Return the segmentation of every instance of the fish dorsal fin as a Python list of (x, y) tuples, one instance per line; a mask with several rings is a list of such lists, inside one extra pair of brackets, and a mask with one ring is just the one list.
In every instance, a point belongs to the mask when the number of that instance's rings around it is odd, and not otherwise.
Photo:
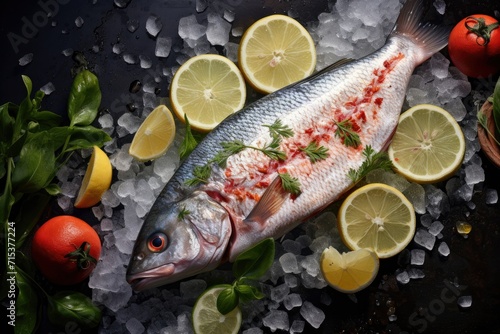
[(268, 219), (273, 215), (278, 212), (281, 207), (290, 194), (283, 189), (281, 179), (278, 175), (269, 186), (262, 196), (259, 201), (256, 205), (252, 210), (244, 221), (245, 223), (255, 222), (259, 223), (262, 227)]
[(349, 58), (342, 58), (334, 63), (330, 65), (329, 65), (315, 73), (314, 73), (306, 78), (305, 78), (290, 85), (288, 86), (295, 86), (301, 84), (301, 83), (310, 81), (315, 78), (327, 72), (334, 70), (356, 60)]

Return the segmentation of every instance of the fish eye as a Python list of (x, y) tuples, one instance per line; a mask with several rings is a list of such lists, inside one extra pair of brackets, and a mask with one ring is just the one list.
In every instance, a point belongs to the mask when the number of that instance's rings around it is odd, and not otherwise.
[(166, 248), (167, 244), (167, 238), (165, 234), (161, 233), (158, 232), (151, 235), (148, 240), (148, 247), (150, 251), (155, 252), (160, 252), (164, 250)]

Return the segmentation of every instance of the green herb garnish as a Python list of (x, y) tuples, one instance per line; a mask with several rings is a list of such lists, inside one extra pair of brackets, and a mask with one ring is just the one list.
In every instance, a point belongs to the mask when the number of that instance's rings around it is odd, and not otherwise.
[(201, 183), (206, 183), (211, 174), (211, 167), (208, 163), (207, 165), (198, 166), (194, 167), (193, 172), (193, 178), (189, 179), (185, 181), (185, 184), (189, 186), (193, 186), (198, 184)]
[(279, 178), (280, 177), (282, 184), (282, 188), (287, 192), (294, 195), (299, 195), (301, 191), (300, 188), (300, 184), (299, 179), (291, 176), (287, 173), (278, 173)]
[(292, 129), (286, 125), (282, 124), (281, 120), (277, 119), (272, 125), (262, 125), (269, 128), (269, 131), (272, 138), (287, 138), (292, 137), (294, 133)]
[(184, 159), (186, 157), (195, 149), (198, 144), (197, 140), (195, 139), (191, 130), (191, 128), (187, 115), (185, 114), (184, 116), (186, 128), (186, 133), (184, 138), (180, 146), (179, 151), (180, 159)]
[(275, 249), (274, 239), (268, 238), (258, 243), (251, 248), (245, 251), (238, 256), (233, 264), (232, 268), (233, 274), (236, 278), (232, 285), (226, 283), (224, 291), (222, 290), (217, 299), (217, 305), (218, 311), (222, 314), (226, 314), (232, 311), (239, 303), (263, 298), (264, 294), (254, 285), (248, 284), (257, 280), (266, 273), (274, 261)]
[(346, 119), (340, 122), (336, 122), (337, 128), (335, 131), (335, 135), (340, 138), (345, 146), (350, 147), (358, 147), (361, 143), (360, 137), (353, 128), (353, 123), (351, 119)]
[(308, 156), (312, 163), (314, 163), (318, 161), (326, 159), (328, 156), (328, 148), (327, 148), (323, 146), (319, 146), (317, 142), (313, 141), (307, 146), (299, 149), (303, 152)]
[(363, 178), (370, 172), (376, 169), (390, 170), (393, 166), (391, 161), (386, 152), (380, 152), (376, 153), (371, 146), (366, 146), (363, 152), (363, 154), (366, 158), (358, 170), (350, 169), (348, 173), (349, 178), (355, 183), (359, 181)]
[(178, 216), (178, 220), (183, 220), (186, 216), (190, 214), (190, 211), (188, 210), (184, 207), (179, 211)]

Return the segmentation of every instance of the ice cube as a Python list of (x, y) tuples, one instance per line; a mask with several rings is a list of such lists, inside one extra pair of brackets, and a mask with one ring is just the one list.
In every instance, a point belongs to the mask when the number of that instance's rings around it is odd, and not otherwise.
[(124, 61), (128, 64), (137, 64), (138, 62), (138, 57), (129, 53), (126, 53), (122, 55)]
[(40, 89), (45, 95), (49, 95), (53, 92), (55, 91), (55, 87), (52, 82), (48, 82), (48, 83), (41, 87)]
[(450, 62), (445, 56), (440, 53), (437, 53), (433, 55), (429, 61), (430, 63), (431, 73), (436, 77), (440, 79), (442, 79), (447, 78), (449, 74), (448, 70)]
[(290, 288), (294, 288), (298, 286), (298, 278), (293, 274), (285, 274), (284, 277), (284, 281)]
[(114, 0), (114, 5), (118, 8), (126, 8), (129, 4), (132, 1), (130, 0)]
[(320, 270), (319, 265), (319, 260), (317, 255), (313, 253), (313, 255), (306, 256), (301, 262), (300, 260), (300, 265), (306, 270), (308, 274), (314, 277), (318, 276)]
[(450, 253), (450, 249), (446, 242), (442, 241), (438, 247), (438, 251), (441, 256), (447, 257)]
[(146, 22), (146, 29), (149, 35), (153, 36), (151, 37), (156, 37), (161, 30), (163, 26), (161, 21), (159, 17), (152, 15), (150, 16), (149, 16)]
[(284, 253), (279, 259), (279, 261), (285, 273), (300, 273), (300, 271), (297, 260), (296, 255), (295, 255), (291, 253)]
[(268, 327), (272, 332), (276, 331), (277, 329), (282, 330), (288, 331), (289, 327), (289, 320), (288, 313), (284, 311), (280, 310), (271, 310), (262, 320), (264, 326)]
[(428, 230), (430, 234), (436, 236), (441, 233), (442, 229), (443, 231), (444, 226), (440, 221), (436, 221), (432, 223)]
[(146, 69), (151, 68), (152, 64), (151, 58), (145, 55), (139, 55), (140, 65), (141, 68)]
[(127, 28), (128, 31), (132, 33), (136, 31), (138, 29), (139, 25), (139, 21), (134, 19), (129, 19), (126, 24)]
[(271, 289), (271, 294), (270, 296), (271, 300), (276, 302), (281, 303), (289, 293), (290, 292), (290, 288), (287, 284), (283, 283)]
[(196, 10), (199, 14), (200, 13), (204, 11), (205, 11), (208, 6), (208, 4), (207, 0), (196, 0)]
[(299, 242), (294, 240), (287, 239), (282, 242), (283, 249), (287, 252), (297, 255), (300, 255), (301, 253), (302, 246)]
[(224, 19), (229, 22), (233, 22), (235, 18), (235, 14), (234, 11), (229, 10), (225, 10), (223, 16)]
[(286, 309), (289, 310), (293, 309), (293, 308), (302, 306), (302, 299), (299, 293), (293, 293), (288, 295), (284, 298), (284, 299), (283, 303)]
[(195, 15), (189, 15), (191, 16), (184, 17), (179, 20), (178, 33), (181, 38), (185, 40), (189, 39), (195, 41), (202, 37), (206, 32), (208, 28), (203, 25), (199, 24), (197, 20)]
[(442, 15), (445, 13), (446, 5), (445, 1), (443, 0), (434, 0), (433, 5), (435, 7), (437, 12)]
[(310, 302), (305, 300), (300, 310), (300, 313), (303, 318), (313, 327), (317, 329), (318, 329), (323, 322), (325, 318), (325, 313), (320, 309), (315, 306)]
[(84, 22), (83, 18), (82, 18), (79, 16), (75, 19), (75, 23), (76, 27), (81, 28), (83, 26)]
[(160, 57), (165, 58), (169, 56), (171, 50), (172, 44), (172, 39), (169, 37), (158, 37), (156, 41), (155, 54), (156, 57)]
[(302, 333), (304, 330), (305, 326), (305, 322), (301, 320), (294, 320), (291, 325), (289, 333), (292, 334), (298, 333)]
[(100, 225), (102, 231), (111, 231), (113, 228), (113, 223), (111, 219), (105, 218), (101, 220)]
[(136, 116), (131, 113), (125, 113), (117, 120), (117, 124), (122, 127), (128, 131), (128, 133), (133, 134), (135, 133), (142, 123), (142, 119)]
[(410, 278), (407, 271), (404, 271), (396, 275), (396, 279), (399, 283), (404, 284), (405, 284), (409, 283), (410, 279)]
[(485, 194), (485, 200), (486, 204), (496, 204), (498, 201), (498, 193), (496, 189), (486, 189)]
[(416, 213), (420, 214), (424, 214), (426, 211), (425, 190), (424, 189), (420, 184), (414, 183), (410, 183), (407, 188), (403, 191), (403, 193), (412, 204)]
[(209, 13), (207, 18), (208, 20), (208, 24), (206, 34), (208, 41), (213, 45), (219, 45), (224, 46), (229, 40), (229, 35), (231, 28), (231, 24), (216, 14)]
[(113, 118), (110, 114), (106, 113), (107, 114), (104, 114), (98, 118), (98, 121), (102, 129), (103, 128), (112, 128), (114, 124), (113, 125), (114, 121)]
[(469, 185), (473, 185), (484, 181), (485, 179), (485, 173), (483, 168), (479, 165), (468, 165), (465, 169), (465, 182)]
[(434, 246), (436, 240), (435, 236), (431, 234), (427, 231), (423, 229), (418, 229), (414, 237), (414, 241), (419, 245), (429, 250), (432, 250)]
[(183, 299), (190, 302), (194, 302), (205, 290), (207, 288), (207, 284), (205, 280), (199, 279), (193, 279), (181, 282), (179, 287), (180, 295)]
[(414, 268), (410, 268), (408, 271), (409, 278), (412, 279), (420, 279), (425, 277), (425, 276), (424, 272), (420, 269)]
[(140, 334), (144, 333), (145, 329), (145, 328), (140, 321), (135, 318), (130, 318), (126, 323), (126, 327), (130, 334)]
[(472, 296), (468, 295), (464, 296), (460, 296), (457, 300), (458, 305), (463, 308), (469, 308), (472, 304)]
[(25, 66), (32, 62), (33, 58), (33, 53), (29, 53), (23, 56), (19, 59), (19, 65), (21, 66)]
[(64, 49), (62, 52), (63, 55), (67, 57), (70, 56), (72, 56), (74, 52), (72, 48), (66, 48), (68, 49)]

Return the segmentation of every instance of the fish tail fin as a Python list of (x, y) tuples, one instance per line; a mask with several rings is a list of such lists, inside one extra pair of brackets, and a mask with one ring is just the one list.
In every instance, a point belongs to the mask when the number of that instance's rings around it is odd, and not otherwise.
[(395, 36), (403, 36), (413, 41), (416, 45), (420, 47), (421, 51), (420, 63), (421, 63), (443, 48), (448, 44), (448, 39), (451, 27), (435, 25), (427, 22), (422, 21), (424, 11), (423, 0), (407, 0), (403, 6), (390, 37)]

